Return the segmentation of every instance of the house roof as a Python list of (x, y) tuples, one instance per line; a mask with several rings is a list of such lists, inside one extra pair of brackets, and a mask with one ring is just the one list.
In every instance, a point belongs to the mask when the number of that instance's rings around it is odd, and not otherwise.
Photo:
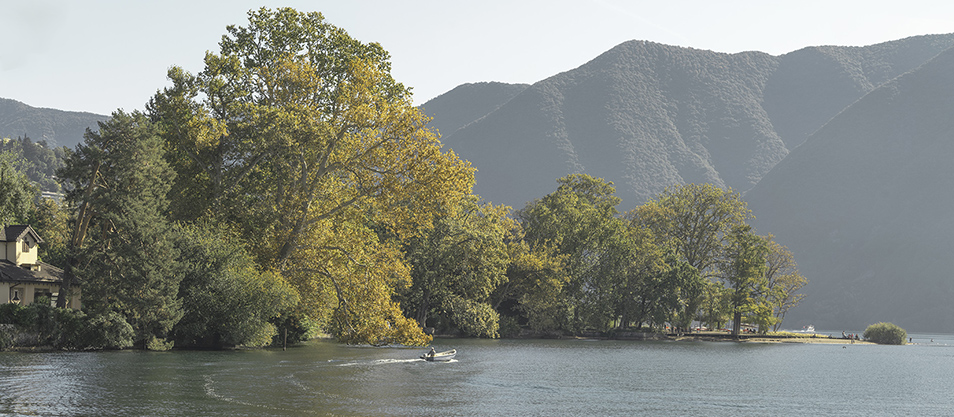
[(64, 274), (63, 270), (47, 263), (40, 262), (40, 271), (34, 271), (17, 266), (12, 262), (5, 260), (0, 260), (0, 282), (43, 282), (58, 283), (62, 282)]
[(20, 240), (28, 234), (29, 234), (39, 243), (43, 243), (43, 241), (32, 227), (28, 225), (11, 225), (3, 227), (2, 234), (0, 237), (0, 242), (15, 242)]

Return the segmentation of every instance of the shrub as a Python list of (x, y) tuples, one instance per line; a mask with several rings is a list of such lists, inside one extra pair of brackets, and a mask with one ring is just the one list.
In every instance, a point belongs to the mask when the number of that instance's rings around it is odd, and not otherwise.
[(15, 324), (19, 325), (19, 319), (20, 311), (24, 308), (18, 304), (7, 303), (5, 304), (0, 304), (0, 324)]
[(172, 349), (174, 345), (174, 341), (159, 338), (151, 334), (144, 342), (144, 349), (152, 351), (167, 351)]
[(120, 349), (132, 346), (133, 342), (134, 332), (132, 326), (128, 324), (122, 316), (114, 311), (91, 317), (88, 322), (88, 330), (86, 333), (86, 340), (83, 341), (83, 346), (96, 349)]
[(53, 339), (53, 346), (60, 349), (74, 350), (83, 349), (87, 347), (84, 340), (87, 326), (87, 317), (84, 312), (67, 308), (58, 308), (54, 309), (55, 321), (57, 323), (56, 332)]
[(11, 303), (0, 304), (0, 323), (7, 324), (13, 324), (21, 328), (27, 328), (32, 329), (36, 322), (37, 318), (36, 313), (36, 309), (31, 309), (25, 306)]
[(309, 339), (318, 336), (320, 326), (306, 315), (302, 308), (293, 308), (282, 312), (280, 316), (272, 318), (270, 322), (276, 329), (276, 334), (273, 336), (271, 345), (277, 347), (295, 344)]
[(177, 244), (184, 254), (181, 259), (179, 272), (182, 276), (178, 295), (182, 302), (184, 314), (171, 333), (178, 347), (222, 348), (235, 346), (260, 347), (269, 344), (277, 334), (276, 327), (268, 321), (278, 316), (284, 310), (298, 304), (298, 293), (278, 273), (259, 270), (253, 258), (244, 248), (239, 240), (210, 226), (180, 226), (180, 239)]
[(905, 344), (907, 337), (907, 332), (894, 324), (881, 322), (868, 326), (863, 335), (865, 339), (878, 344), (886, 344), (901, 345)]
[(482, 303), (471, 300), (455, 295), (451, 295), (446, 298), (443, 306), (445, 311), (449, 313), (450, 317), (462, 333), (467, 336), (487, 338), (499, 338), (499, 315), (488, 303)]
[(28, 329), (36, 334), (37, 339), (36, 343), (39, 345), (52, 345), (57, 334), (59, 325), (56, 319), (55, 312), (55, 308), (49, 305), (49, 301), (43, 302), (34, 302), (26, 307), (27, 315), (32, 318), (32, 323), (29, 324)]

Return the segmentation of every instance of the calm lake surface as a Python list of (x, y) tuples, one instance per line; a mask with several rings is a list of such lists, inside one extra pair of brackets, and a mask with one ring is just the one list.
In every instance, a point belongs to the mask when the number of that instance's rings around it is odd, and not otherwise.
[(485, 415), (809, 416), (814, 415), (867, 416), (877, 415), (944, 416), (954, 415), (954, 335), (913, 335), (915, 345), (894, 346), (823, 344), (743, 344), (723, 342), (664, 342), (569, 340), (495, 340), (437, 339), (434, 344), (437, 349), (458, 348), (457, 360), (447, 363), (431, 363), (416, 359), (426, 349), (350, 347), (319, 340), (287, 351), (186, 352), (0, 353), (0, 415), (138, 415), (163, 416), (224, 415), (266, 416), (329, 415), (469, 416)]

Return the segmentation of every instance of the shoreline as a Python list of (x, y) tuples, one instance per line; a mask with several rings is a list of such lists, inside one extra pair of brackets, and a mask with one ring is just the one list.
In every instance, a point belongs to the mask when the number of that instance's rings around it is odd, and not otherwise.
[(825, 335), (811, 334), (792, 334), (788, 333), (772, 335), (744, 334), (735, 337), (730, 334), (721, 332), (700, 332), (698, 333), (675, 335), (664, 335), (662, 340), (683, 341), (702, 341), (725, 342), (750, 343), (792, 343), (815, 344), (867, 344), (872, 345), (875, 343), (869, 341), (846, 338), (837, 338)]
[[(619, 332), (611, 335), (599, 334), (586, 334), (578, 336), (555, 337), (563, 338), (614, 340), (629, 340), (638, 341), (649, 340), (681, 342), (686, 341), (728, 342), (745, 343), (799, 343), (822, 344), (866, 344), (871, 345), (876, 344), (869, 341), (846, 338), (837, 338), (829, 335), (793, 333), (783, 332), (779, 334), (769, 334), (765, 335), (755, 334), (744, 334), (734, 337), (730, 333), (714, 331), (674, 334), (643, 332)], [(526, 335), (517, 339), (531, 339), (540, 337), (532, 335)]]

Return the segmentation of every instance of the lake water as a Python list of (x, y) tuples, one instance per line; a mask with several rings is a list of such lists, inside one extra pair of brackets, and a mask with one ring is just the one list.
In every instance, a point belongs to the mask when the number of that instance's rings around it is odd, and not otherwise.
[(912, 335), (916, 344), (905, 346), (818, 344), (763, 344), (719, 342), (663, 342), (572, 340), (497, 340), (437, 339), (434, 344), (437, 349), (458, 348), (457, 360), (447, 363), (431, 363), (416, 359), (426, 349), (350, 347), (319, 340), (287, 351), (182, 352), (0, 353), (0, 415), (124, 415), (173, 416), (214, 415), (279, 416), (341, 415), (454, 416), (499, 415), (794, 416), (828, 415), (851, 416), (948, 416), (954, 414), (954, 338), (950, 335)]

